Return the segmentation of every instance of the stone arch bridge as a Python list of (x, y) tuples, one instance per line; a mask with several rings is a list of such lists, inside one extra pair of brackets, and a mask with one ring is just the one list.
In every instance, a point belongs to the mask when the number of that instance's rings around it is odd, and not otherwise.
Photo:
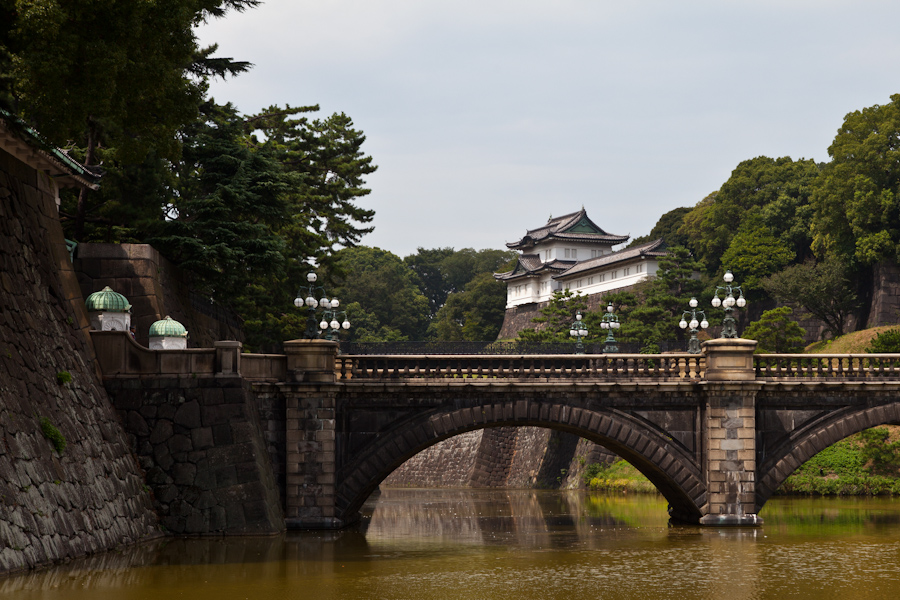
[[(502, 356), (339, 356), (335, 342), (298, 340), (285, 343), (285, 355), (241, 354), (239, 342), (219, 342), (214, 349), (148, 351), (120, 332), (93, 332), (99, 362), (114, 401), (125, 396), (114, 391), (137, 386), (135, 379), (158, 392), (160, 388), (239, 381), (257, 408), (280, 488), (285, 525), (295, 528), (338, 528), (354, 521), (363, 502), (384, 478), (411, 456), (440, 441), (469, 430), (499, 426), (539, 426), (577, 434), (616, 452), (644, 473), (667, 499), (673, 519), (705, 525), (760, 525), (759, 511), (787, 476), (819, 451), (849, 435), (873, 426), (900, 422), (900, 355), (754, 355), (755, 341), (717, 339), (704, 343), (703, 354)], [(215, 413), (200, 406), (203, 415)]]

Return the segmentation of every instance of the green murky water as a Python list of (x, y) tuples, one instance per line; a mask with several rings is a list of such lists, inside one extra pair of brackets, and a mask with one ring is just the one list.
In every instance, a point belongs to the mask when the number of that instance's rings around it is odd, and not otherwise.
[(199, 600), (314, 599), (332, 600), (369, 599), (489, 600), (679, 598), (773, 599), (896, 598), (900, 593), (900, 501), (880, 499), (774, 499), (761, 512), (767, 523), (759, 529), (713, 529), (669, 526), (662, 498), (610, 496), (547, 491), (388, 490), (367, 505), (368, 514), (358, 531), (295, 533), (269, 538), (170, 540), (91, 558), (41, 572), (0, 579), (0, 596), (26, 600), (134, 600), (180, 598)]

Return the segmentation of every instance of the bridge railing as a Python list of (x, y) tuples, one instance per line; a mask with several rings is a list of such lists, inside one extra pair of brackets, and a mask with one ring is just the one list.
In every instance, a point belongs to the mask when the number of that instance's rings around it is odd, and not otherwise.
[(534, 381), (568, 379), (614, 381), (650, 379), (656, 381), (686, 381), (702, 379), (705, 369), (705, 356), (685, 353), (657, 355), (637, 354), (595, 355), (362, 355), (341, 355), (336, 358), (336, 373), (339, 380), (368, 381), (434, 379), (442, 380), (485, 379), (528, 380)]
[(900, 380), (900, 355), (894, 354), (758, 354), (753, 356), (756, 378), (769, 380), (810, 379), (833, 380), (866, 379)]

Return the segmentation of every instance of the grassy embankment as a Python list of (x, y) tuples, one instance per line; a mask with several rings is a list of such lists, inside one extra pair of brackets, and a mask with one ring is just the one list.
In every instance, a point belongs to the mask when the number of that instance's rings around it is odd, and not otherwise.
[[(900, 426), (883, 426), (851, 436), (827, 448), (808, 461), (786, 480), (778, 491), (783, 494), (816, 495), (865, 495), (900, 494)], [(589, 465), (584, 477), (585, 486), (594, 490), (640, 493), (656, 493), (655, 488), (639, 471), (621, 458), (609, 465)], [(835, 339), (810, 345), (805, 353), (864, 353), (875, 335), (896, 327), (888, 326), (859, 331)]]

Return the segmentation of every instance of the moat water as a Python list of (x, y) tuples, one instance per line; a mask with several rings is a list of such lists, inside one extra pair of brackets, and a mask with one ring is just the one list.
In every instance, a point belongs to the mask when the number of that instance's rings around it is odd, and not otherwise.
[(391, 489), (369, 500), (360, 528), (338, 532), (294, 532), (271, 538), (171, 539), (85, 559), (42, 571), (0, 579), (0, 597), (27, 600), (154, 600), (165, 599), (218, 600), (483, 599), (487, 600), (685, 598), (712, 599), (895, 599), (900, 593), (900, 499), (772, 499), (761, 513), (766, 525), (755, 529), (712, 529), (668, 524), (665, 500), (656, 496), (614, 496), (575, 492), (539, 491), (407, 490)]

